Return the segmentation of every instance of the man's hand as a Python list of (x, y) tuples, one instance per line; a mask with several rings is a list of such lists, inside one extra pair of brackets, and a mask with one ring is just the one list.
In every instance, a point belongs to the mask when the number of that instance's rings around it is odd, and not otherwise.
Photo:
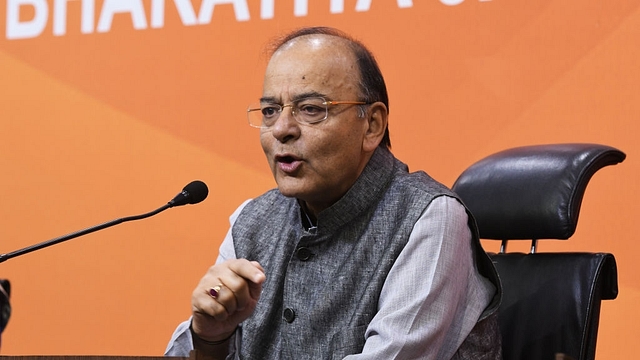
[(215, 342), (229, 337), (235, 330), (238, 325), (253, 313), (262, 290), (262, 285), (266, 278), (263, 267), (257, 262), (244, 259), (233, 259), (213, 266), (209, 269), (192, 294), (192, 328), (195, 334), (202, 339)]

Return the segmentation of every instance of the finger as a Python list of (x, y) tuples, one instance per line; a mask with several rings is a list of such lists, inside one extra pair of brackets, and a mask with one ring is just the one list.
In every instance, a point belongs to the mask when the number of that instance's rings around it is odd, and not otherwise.
[[(209, 301), (214, 301), (220, 304), (226, 311), (227, 315), (233, 314), (238, 307), (244, 308), (252, 296), (248, 290), (250, 281), (242, 276), (249, 274), (249, 276), (254, 275), (256, 270), (260, 274), (262, 270), (256, 267), (246, 260), (233, 260), (220, 264), (211, 267), (207, 273), (202, 279), (198, 287), (194, 291), (194, 295), (200, 299), (203, 293), (210, 297)], [(225, 316), (218, 313), (220, 308), (211, 304), (207, 305), (207, 300), (201, 299), (203, 309), (209, 308), (212, 312), (211, 315), (219, 318)]]
[(259, 298), (263, 282), (266, 278), (262, 266), (256, 262), (251, 262), (245, 259), (234, 259), (213, 266), (209, 269), (192, 295), (193, 311), (205, 314), (216, 320), (221, 322), (232, 318), (242, 320), (252, 313)]
[(250, 261), (251, 264), (257, 268), (263, 273), (265, 272), (264, 268), (256, 261)]
[(226, 308), (219, 302), (214, 299), (204, 291), (202, 293), (193, 295), (192, 305), (194, 314), (202, 314), (210, 317), (220, 322), (225, 320), (230, 316)]
[(233, 314), (237, 310), (243, 310), (251, 300), (251, 295), (249, 291), (250, 282), (245, 279), (235, 275), (222, 278), (221, 281), (222, 286), (215, 296), (211, 293), (213, 289), (215, 293), (216, 288), (209, 289), (208, 293), (210, 295), (224, 306), (229, 314)]
[(260, 283), (261, 284), (250, 283), (249, 286), (249, 296), (255, 301), (257, 301), (260, 297), (262, 290), (262, 284)]
[(233, 286), (233, 289), (237, 296), (238, 303), (237, 305), (239, 309), (243, 309), (249, 305), (255, 305), (255, 303), (260, 297), (262, 290), (262, 285), (266, 279), (263, 267), (256, 261), (251, 261), (247, 263), (241, 261), (230, 268), (244, 279), (250, 280), (242, 286), (237, 288)]
[(231, 288), (223, 283), (219, 284), (206, 290), (207, 295), (209, 295), (212, 299), (223, 307), (226, 311), (227, 315), (235, 313), (238, 306), (238, 301), (237, 296)]
[(250, 262), (244, 259), (237, 259), (237, 261), (229, 261), (229, 269), (239, 276), (247, 280), (256, 284), (262, 284), (266, 280), (266, 276), (263, 269), (260, 264), (254, 261)]

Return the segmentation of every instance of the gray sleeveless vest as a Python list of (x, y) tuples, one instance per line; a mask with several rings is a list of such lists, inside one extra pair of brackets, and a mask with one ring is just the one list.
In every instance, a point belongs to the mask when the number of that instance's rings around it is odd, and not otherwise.
[[(265, 268), (267, 277), (260, 300), (253, 315), (241, 325), (242, 345), (238, 351), (242, 359), (340, 359), (347, 355), (362, 352), (365, 340), (365, 331), (376, 312), (380, 292), (389, 271), (407, 242), (415, 222), (434, 198), (443, 195), (456, 197), (452, 192), (422, 172), (412, 173), (386, 149), (377, 149), (363, 172), (352, 188), (338, 202), (318, 215), (317, 228), (308, 231), (302, 226), (301, 209), (296, 199), (285, 197), (275, 189), (250, 202), (241, 212), (232, 229), (236, 256), (257, 261)], [(499, 290), (494, 301), (485, 312), (482, 319), (458, 351), (457, 359), (498, 359), (499, 355), (485, 351), (500, 346), (495, 313), (501, 295)], [(476, 235), (474, 239), (476, 259), (480, 272), (489, 279), (500, 289), (495, 270), (488, 257), (482, 250)], [(471, 232), (476, 234), (474, 221), (470, 220)]]

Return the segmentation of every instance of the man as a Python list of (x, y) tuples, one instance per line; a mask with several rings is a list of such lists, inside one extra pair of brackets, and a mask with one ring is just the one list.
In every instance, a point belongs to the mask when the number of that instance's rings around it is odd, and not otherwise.
[(480, 247), (473, 220), (454, 194), (422, 172), (408, 174), (407, 167), (391, 155), (388, 128), (388, 101), (384, 80), (372, 55), (364, 46), (338, 30), (327, 28), (304, 28), (286, 36), (276, 44), (266, 70), (260, 104), (249, 108), (250, 125), (260, 128), (260, 141), (278, 187), (242, 205), (231, 217), (232, 226), (220, 249), (220, 256), (192, 293), (192, 318), (177, 328), (165, 354), (186, 356), (192, 347), (215, 358), (270, 359), (500, 359), (500, 345), (496, 317), (501, 289), (493, 265)]

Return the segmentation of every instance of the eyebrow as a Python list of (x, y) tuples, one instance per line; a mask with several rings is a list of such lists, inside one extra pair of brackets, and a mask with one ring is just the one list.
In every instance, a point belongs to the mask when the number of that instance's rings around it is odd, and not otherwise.
[[(298, 94), (292, 97), (293, 102), (312, 97), (320, 97), (327, 98), (327, 95), (314, 91), (309, 91), (311, 92), (307, 92), (299, 94)], [(260, 103), (271, 103), (275, 104), (280, 102), (274, 97), (261, 97), (260, 99)]]

